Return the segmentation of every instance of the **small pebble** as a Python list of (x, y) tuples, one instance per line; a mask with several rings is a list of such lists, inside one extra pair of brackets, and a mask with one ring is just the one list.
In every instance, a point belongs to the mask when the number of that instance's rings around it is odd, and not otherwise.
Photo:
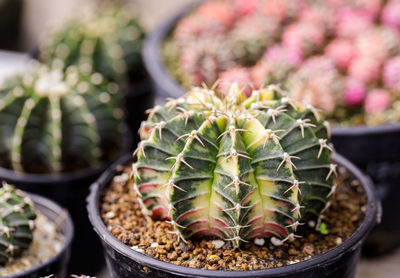
[(156, 242), (152, 242), (154, 243), (151, 243), (151, 247), (154, 248), (158, 247), (160, 245)]
[(271, 240), (271, 243), (275, 246), (281, 246), (283, 244), (282, 241), (275, 237), (271, 237), (270, 242)]
[(115, 217), (115, 213), (112, 211), (108, 211), (110, 212), (107, 212), (105, 216), (110, 219), (114, 218)]
[(342, 238), (338, 237), (335, 239), (335, 244), (338, 245), (342, 244), (343, 242)]
[(143, 249), (142, 249), (137, 246), (132, 246), (131, 249), (138, 252), (143, 253), (144, 253)]
[(259, 246), (263, 246), (265, 244), (265, 240), (262, 238), (257, 238), (255, 239), (254, 240), (254, 244), (258, 245)]
[(213, 240), (212, 243), (216, 249), (220, 249), (225, 243), (223, 240)]

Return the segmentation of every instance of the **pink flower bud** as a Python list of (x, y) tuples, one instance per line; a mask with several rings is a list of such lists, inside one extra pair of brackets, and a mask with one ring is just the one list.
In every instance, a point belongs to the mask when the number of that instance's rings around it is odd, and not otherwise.
[(346, 105), (349, 106), (357, 106), (361, 104), (363, 102), (367, 92), (367, 89), (365, 85), (361, 82), (355, 79), (349, 79), (345, 81), (344, 96), (344, 100)]

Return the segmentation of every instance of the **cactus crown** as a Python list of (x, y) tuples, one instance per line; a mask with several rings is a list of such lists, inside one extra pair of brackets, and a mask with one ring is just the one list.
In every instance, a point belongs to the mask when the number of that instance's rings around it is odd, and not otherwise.
[(151, 110), (148, 120), (142, 124), (140, 134), (142, 139), (136, 151), (137, 161), (133, 166), (134, 186), (145, 214), (157, 219), (169, 220), (174, 226), (178, 235), (183, 239), (205, 236), (213, 236), (232, 241), (235, 247), (248, 240), (273, 236), (282, 240), (293, 239), (297, 228), (305, 220), (319, 217), (320, 213), (329, 203), (336, 166), (330, 162), (330, 154), (333, 150), (328, 141), (329, 129), (312, 106), (304, 106), (298, 102), (282, 95), (282, 91), (275, 86), (253, 91), (250, 97), (246, 98), (237, 85), (233, 84), (225, 99), (219, 98), (213, 90), (198, 88), (194, 89), (181, 98), (171, 100), (163, 106), (157, 106)]
[(6, 183), (3, 183), (3, 185), (0, 189), (0, 264), (5, 264), (12, 258), (19, 256), (25, 250), (29, 248), (29, 246), (33, 239), (34, 221), (36, 217), (32, 202), (29, 198), (22, 195), (22, 193)]
[(121, 142), (124, 126), (120, 119), (123, 115), (123, 111), (119, 105), (117, 92), (119, 86), (105, 81), (101, 74), (82, 72), (77, 67), (71, 66), (64, 73), (60, 70), (52, 70), (46, 66), (33, 62), (32, 66), (24, 73), (8, 80), (0, 90), (0, 166), (13, 169), (20, 172), (43, 173), (66, 171), (97, 167), (101, 161), (113, 159), (118, 155), (121, 149)]
[(119, 7), (115, 4), (103, 5), (92, 14), (88, 15), (84, 14), (81, 17), (73, 19), (62, 28), (57, 30), (44, 41), (40, 47), (40, 60), (45, 63), (50, 64), (55, 60), (57, 64), (61, 64), (65, 68), (71, 65), (78, 64), (84, 67), (89, 68), (104, 75), (109, 80), (119, 82), (126, 81), (127, 73), (131, 79), (141, 79), (144, 72), (141, 52), (144, 36), (144, 32), (138, 21), (123, 8)]

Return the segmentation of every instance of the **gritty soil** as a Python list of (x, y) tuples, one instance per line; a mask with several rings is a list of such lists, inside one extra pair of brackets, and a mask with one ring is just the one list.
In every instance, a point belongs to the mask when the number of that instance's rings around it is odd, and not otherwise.
[(286, 242), (281, 246), (275, 246), (267, 239), (262, 247), (251, 242), (247, 243), (240, 249), (233, 249), (230, 242), (224, 242), (210, 238), (185, 243), (179, 240), (176, 235), (167, 232), (173, 231), (172, 225), (162, 221), (150, 221), (142, 214), (132, 182), (129, 178), (130, 167), (121, 167), (102, 197), (101, 212), (103, 220), (109, 231), (122, 242), (134, 250), (164, 261), (183, 266), (216, 270), (253, 270), (279, 267), (299, 262), (324, 253), (348, 239), (359, 226), (364, 218), (366, 210), (367, 197), (359, 182), (351, 177), (344, 168), (339, 168), (339, 176), (335, 182), (338, 186), (335, 194), (331, 200), (331, 205), (324, 215), (323, 221), (329, 233), (325, 235), (308, 225), (299, 226), (297, 233), (304, 236), (291, 242)]

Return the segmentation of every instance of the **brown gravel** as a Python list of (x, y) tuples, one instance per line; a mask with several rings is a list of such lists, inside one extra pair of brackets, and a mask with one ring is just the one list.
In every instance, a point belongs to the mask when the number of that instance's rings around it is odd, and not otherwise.
[(221, 248), (216, 249), (212, 239), (204, 239), (200, 241), (190, 241), (186, 244), (177, 240), (176, 235), (169, 234), (173, 229), (170, 224), (160, 221), (147, 221), (141, 212), (131, 181), (127, 179), (130, 167), (121, 167), (119, 175), (114, 178), (109, 188), (104, 193), (101, 208), (102, 217), (109, 231), (122, 242), (136, 251), (141, 252), (167, 262), (189, 267), (219, 270), (255, 270), (282, 266), (302, 261), (323, 253), (340, 244), (350, 236), (363, 220), (366, 209), (366, 197), (362, 188), (358, 181), (351, 178), (344, 168), (339, 169), (339, 176), (336, 180), (338, 187), (335, 195), (331, 201), (332, 205), (326, 212), (323, 220), (326, 224), (329, 234), (323, 235), (306, 225), (300, 227), (297, 233), (304, 237), (291, 242), (285, 242), (282, 246), (276, 247), (266, 239), (264, 246), (259, 246), (252, 243), (246, 243), (241, 250), (233, 249), (230, 243), (226, 242)]

